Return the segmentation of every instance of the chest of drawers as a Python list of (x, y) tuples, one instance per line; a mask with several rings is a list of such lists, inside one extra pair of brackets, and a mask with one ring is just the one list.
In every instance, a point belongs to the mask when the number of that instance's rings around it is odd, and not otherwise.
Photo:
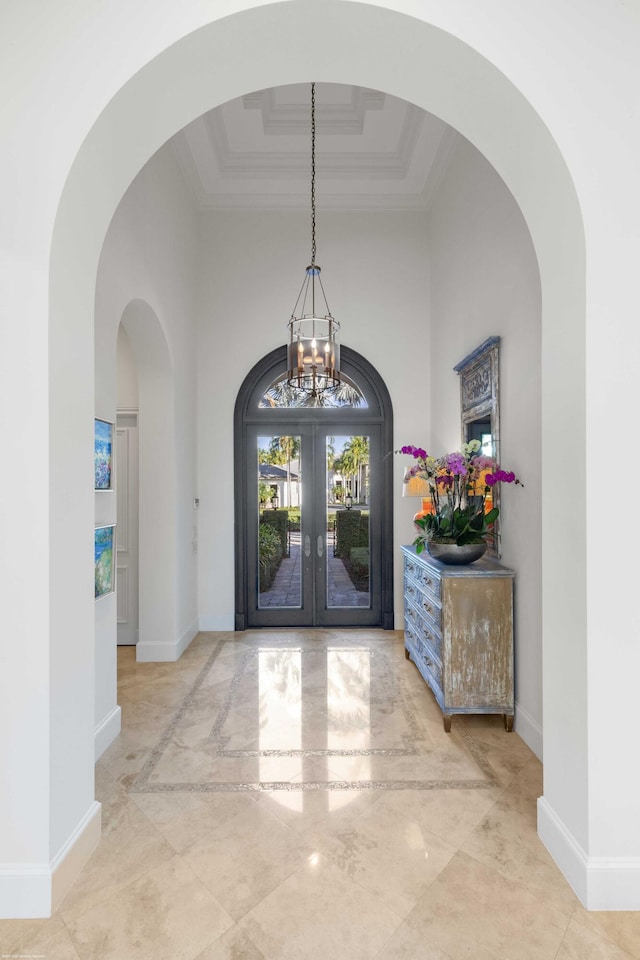
[(514, 710), (513, 665), (513, 572), (486, 557), (468, 566), (445, 565), (424, 553), (417, 555), (413, 546), (402, 547), (404, 566), (404, 612), (405, 656), (412, 660), (431, 689), (443, 713), (445, 731), (450, 732), (452, 714), (503, 714), (506, 731), (512, 730)]

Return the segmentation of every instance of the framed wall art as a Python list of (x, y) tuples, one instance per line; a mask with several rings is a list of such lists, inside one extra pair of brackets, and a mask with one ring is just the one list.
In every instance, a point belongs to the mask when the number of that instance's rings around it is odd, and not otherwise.
[(95, 549), (94, 553), (95, 563), (95, 600), (101, 598), (114, 592), (115, 588), (115, 525), (95, 527)]
[(113, 422), (96, 418), (94, 422), (95, 426), (94, 433), (94, 450), (95, 484), (94, 489), (98, 491), (113, 490), (114, 474), (113, 454), (114, 450), (113, 437)]

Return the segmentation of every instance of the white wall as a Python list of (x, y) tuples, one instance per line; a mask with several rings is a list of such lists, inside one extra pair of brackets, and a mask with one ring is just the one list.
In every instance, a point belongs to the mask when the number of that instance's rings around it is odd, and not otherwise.
[(116, 360), (117, 370), (117, 377), (116, 400), (118, 410), (137, 410), (139, 401), (138, 384), (138, 378), (133, 351), (130, 339), (122, 323), (118, 329), (117, 344), (117, 356)]
[[(96, 411), (115, 421), (117, 405), (140, 408), (139, 427), (141, 494), (141, 528), (148, 521), (141, 552), (139, 659), (176, 659), (197, 630), (196, 567), (193, 540), (195, 480), (195, 372), (194, 329), (197, 250), (196, 221), (188, 193), (169, 150), (157, 154), (136, 177), (115, 214), (103, 247), (97, 283), (95, 328), (96, 358)], [(116, 708), (116, 620), (115, 597), (108, 597), (96, 604), (96, 722), (98, 729)], [(148, 482), (144, 481), (146, 462), (157, 459)]]
[[(220, 212), (201, 215), (199, 331), (198, 336), (199, 568), (200, 628), (233, 630), (234, 618), (233, 522), (233, 412), (237, 392), (253, 365), (272, 349), (287, 342), (287, 326), (310, 256), (310, 221), (307, 212)], [(318, 259), (330, 308), (341, 324), (341, 342), (362, 354), (379, 371), (391, 394), (399, 446), (429, 432), (429, 272), (425, 213), (342, 213), (317, 210)], [(417, 508), (414, 501), (400, 499), (403, 463), (396, 457), (396, 508), (394, 554), (396, 562), (396, 624), (402, 625), (402, 573), (398, 547), (412, 538), (411, 517)]]
[(538, 267), (529, 233), (515, 201), (492, 167), (466, 140), (459, 139), (430, 216), (432, 341), (431, 387), (433, 451), (436, 455), (459, 447), (461, 437), (459, 380), (452, 367), (490, 336), (500, 335), (500, 431), (501, 463), (520, 477), (525, 488), (503, 486), (501, 506), (502, 563), (516, 571), (515, 608), (516, 730), (541, 758), (542, 750), (541, 500), (541, 306)]

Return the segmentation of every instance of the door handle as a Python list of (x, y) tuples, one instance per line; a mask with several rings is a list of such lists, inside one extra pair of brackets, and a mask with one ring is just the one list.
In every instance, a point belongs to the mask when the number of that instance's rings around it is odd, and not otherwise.
[(322, 558), (324, 551), (324, 541), (322, 535), (318, 535), (317, 542), (317, 551), (318, 557)]
[(311, 545), (310, 536), (306, 535), (304, 539), (304, 548), (305, 558), (309, 558), (311, 554)]

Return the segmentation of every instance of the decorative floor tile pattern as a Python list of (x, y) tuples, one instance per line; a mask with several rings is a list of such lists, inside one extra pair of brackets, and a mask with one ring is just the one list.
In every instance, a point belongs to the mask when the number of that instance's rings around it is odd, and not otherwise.
[(404, 658), (402, 634), (372, 630), (266, 630), (236, 634), (200, 634), (177, 664), (137, 664), (132, 647), (119, 650), (119, 695), (124, 731), (96, 765), (96, 788), (103, 815), (103, 841), (53, 918), (40, 921), (0, 921), (0, 957), (32, 956), (50, 960), (411, 960), (640, 960), (640, 913), (589, 913), (582, 908), (536, 836), (536, 800), (542, 789), (541, 765), (515, 733), (505, 734), (500, 717), (454, 717), (451, 735), (444, 734), (440, 711), (413, 664)]
[[(433, 738), (417, 715), (411, 694), (399, 683), (390, 653), (380, 641), (354, 645), (347, 642), (262, 643), (252, 648), (248, 646), (233, 659), (234, 673), (229, 675), (229, 641), (219, 640), (130, 788), (132, 793), (185, 792), (363, 790), (413, 790), (486, 789), (496, 785), (496, 774), (475, 741), (462, 727), (459, 736), (466, 750), (461, 750), (459, 739), (451, 749), (451, 737)], [(212, 683), (224, 661), (229, 683)], [(312, 760), (327, 762), (314, 764), (315, 776), (307, 776)], [(215, 686), (218, 695), (210, 699), (207, 692)], [(397, 654), (397, 642), (390, 647)]]

